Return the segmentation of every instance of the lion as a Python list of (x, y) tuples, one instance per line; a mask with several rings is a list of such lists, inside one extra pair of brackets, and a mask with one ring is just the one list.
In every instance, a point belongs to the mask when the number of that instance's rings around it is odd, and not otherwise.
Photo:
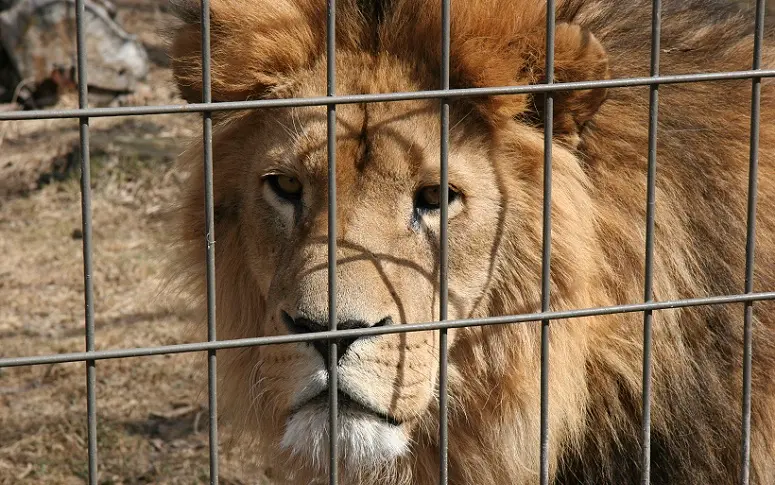
[[(213, 118), (215, 259), (218, 339), (304, 334), (328, 329), (327, 237), (328, 211), (327, 107), (317, 106), (215, 112)], [(440, 174), (440, 101), (435, 98), (336, 106), (337, 205), (336, 310), (338, 328), (389, 326), (439, 320)], [(553, 111), (550, 305), (557, 311), (644, 302), (649, 86), (555, 92)], [(541, 310), (541, 276), (544, 132), (543, 94), (451, 98), (449, 144), (449, 320), (532, 313)], [(732, 80), (659, 86), (653, 297), (657, 302), (744, 292), (752, 80)], [(733, 483), (741, 472), (744, 305), (739, 303), (653, 311), (651, 484)], [(550, 321), (548, 455), (551, 484), (624, 484), (640, 480), (644, 314), (628, 313)], [(438, 398), (439, 348), (437, 330), (337, 340), (340, 484), (431, 484), (439, 482)], [(465, 327), (449, 330), (449, 483), (457, 485), (533, 484), (540, 482), (540, 322)], [(219, 409), (257, 458), (280, 464), (281, 480), (298, 484), (325, 482), (328, 463), (328, 352), (322, 342), (249, 347), (219, 354)], [(319, 0), (211, 0), (212, 96), (215, 102), (326, 96), (326, 2)], [(336, 19), (336, 94), (407, 92), (437, 89), (441, 84), (441, 0), (339, 0)], [(452, 1), (450, 85), (454, 88), (527, 85), (545, 82), (545, 2), (541, 0), (456, 0)], [(651, 1), (557, 0), (554, 81), (565, 82), (649, 76)], [(660, 74), (750, 70), (754, 52), (754, 15), (722, 0), (663, 0)], [(751, 483), (775, 484), (775, 305), (765, 300), (753, 305)], [(775, 92), (767, 78), (762, 83), (754, 291), (775, 290)], [(204, 296), (205, 209), (201, 142), (194, 142), (179, 159), (188, 178), (180, 204), (178, 276)], [(171, 48), (175, 81), (188, 102), (202, 101), (199, 6), (182, 2)], [(764, 42), (763, 68), (775, 66), (775, 44)]]

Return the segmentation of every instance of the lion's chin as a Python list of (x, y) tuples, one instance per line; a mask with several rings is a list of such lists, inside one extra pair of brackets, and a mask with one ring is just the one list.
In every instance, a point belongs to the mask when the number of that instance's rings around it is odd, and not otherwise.
[[(368, 469), (389, 463), (407, 452), (409, 447), (409, 440), (400, 425), (387, 422), (381, 417), (362, 410), (343, 408), (339, 412), (338, 448), (340, 459), (349, 469)], [(281, 442), (281, 447), (301, 459), (308, 462), (314, 469), (323, 469), (327, 466), (329, 453), (329, 415), (327, 405), (320, 402), (307, 404), (291, 415), (287, 422)]]

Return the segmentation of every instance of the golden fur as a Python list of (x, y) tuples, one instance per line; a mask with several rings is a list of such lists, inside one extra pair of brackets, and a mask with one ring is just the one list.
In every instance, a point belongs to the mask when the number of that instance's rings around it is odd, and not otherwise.
[[(327, 326), (327, 184), (326, 107), (218, 113), (214, 130), (218, 339), (288, 334), (281, 312)], [(338, 260), (338, 315), (343, 325), (403, 324), (438, 319), (438, 214), (412, 208), (418, 189), (438, 183), (439, 137), (438, 100), (338, 106), (337, 110)], [(557, 93), (554, 107), (551, 304), (555, 310), (641, 302), (644, 284), (648, 87)], [(521, 95), (455, 100), (451, 108), (450, 183), (463, 195), (449, 207), (450, 319), (526, 313), (540, 310), (542, 167), (543, 152), (542, 97)], [(751, 84), (749, 80), (660, 86), (654, 277), (654, 298), (661, 300), (739, 293), (743, 290)], [(732, 483), (739, 474), (743, 344), (742, 304), (657, 311), (653, 317), (652, 484)], [(639, 475), (643, 314), (634, 313), (552, 322), (550, 349), (550, 472), (554, 483), (617, 484), (636, 482)], [(539, 483), (539, 323), (459, 329), (450, 333), (449, 483), (479, 485)], [(395, 422), (387, 433), (372, 421), (364, 428), (344, 414), (342, 484), (431, 484), (437, 482), (437, 334), (426, 332), (358, 339), (340, 362), (340, 384), (349, 394)], [(325, 95), (325, 2), (321, 0), (212, 0), (212, 88), (215, 101)], [(325, 474), (318, 435), (309, 436), (310, 445), (287, 433), (301, 396), (323, 375), (323, 360), (309, 344), (249, 348), (221, 355), (220, 408), (226, 417), (258, 437), (255, 453), (280, 464), (290, 483), (308, 483)], [(337, 1), (337, 94), (432, 90), (440, 85), (440, 0), (381, 1)], [(513, 85), (541, 82), (544, 77), (544, 0), (452, 0), (452, 87)], [(650, 1), (557, 0), (556, 78), (559, 82), (649, 75)], [(750, 69), (753, 17), (720, 0), (664, 0), (661, 74)], [(775, 305), (765, 301), (754, 306), (752, 483), (775, 484)], [(775, 100), (769, 80), (762, 82), (761, 144), (754, 290), (775, 289)], [(205, 237), (201, 145), (194, 144), (181, 159), (192, 180), (182, 202), (183, 273), (202, 294)], [(183, 5), (173, 44), (173, 65), (180, 90), (191, 102), (202, 99), (198, 6)], [(291, 208), (268, 187), (267, 177), (277, 173), (296, 177), (303, 186), (301, 202)], [(400, 448), (386, 443), (398, 433), (407, 439), (408, 452), (383, 460), (375, 455)], [(765, 42), (764, 67), (775, 65), (775, 49)], [(380, 439), (347, 435), (348, 430), (372, 430)], [(312, 407), (305, 414), (313, 421), (326, 410)]]

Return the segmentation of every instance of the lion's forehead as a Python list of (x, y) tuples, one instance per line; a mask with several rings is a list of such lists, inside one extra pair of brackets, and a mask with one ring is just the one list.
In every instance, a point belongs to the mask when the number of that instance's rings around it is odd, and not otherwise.
[[(336, 140), (361, 140), (366, 137), (375, 142), (380, 142), (384, 145), (395, 144), (400, 145), (409, 140), (416, 142), (420, 140), (426, 141), (430, 138), (439, 139), (439, 106), (422, 101), (403, 101), (397, 102), (370, 104), (349, 104), (341, 105), (336, 108)], [(317, 141), (326, 139), (328, 134), (328, 125), (325, 107), (296, 108), (294, 123), (298, 124), (298, 140), (300, 149), (307, 150), (319, 146)]]
[[(438, 165), (439, 155), (438, 116), (430, 108), (421, 106), (385, 107), (377, 109), (354, 105), (343, 105), (336, 110), (336, 150), (337, 182), (341, 190), (346, 192), (349, 188), (362, 190), (369, 187), (380, 192), (411, 188), (429, 167)], [(329, 167), (328, 128), (324, 110), (310, 108), (288, 111), (280, 122), (292, 128), (284, 133), (291, 138), (282, 148), (283, 153), (273, 154), (271, 162), (258, 155), (257, 161), (260, 166), (278, 161), (290, 172), (301, 177), (307, 184), (322, 187), (327, 185)]]

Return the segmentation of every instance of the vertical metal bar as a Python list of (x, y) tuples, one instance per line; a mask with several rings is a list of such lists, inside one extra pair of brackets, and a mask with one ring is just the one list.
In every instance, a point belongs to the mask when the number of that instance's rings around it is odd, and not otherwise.
[[(208, 341), (216, 341), (215, 258), (214, 198), (213, 191), (213, 159), (212, 136), (212, 112), (206, 110), (203, 114), (204, 179), (205, 185), (206, 252), (207, 305)], [(209, 350), (208, 355), (208, 388), (209, 410), (209, 449), (210, 485), (218, 485), (218, 442), (217, 419), (217, 363), (215, 350)], [(202, 101), (207, 103), (212, 102), (211, 85), (211, 78), (210, 17), (210, 7), (209, 0), (202, 0), (201, 5), (202, 80)]]
[[(752, 81), (750, 145), (747, 223), (746, 247), (745, 294), (753, 293), (755, 236), (758, 162), (760, 123), (761, 77), (754, 77)], [(753, 302), (747, 302), (745, 305), (744, 322), (743, 400), (742, 407), (742, 433), (740, 482), (744, 485), (748, 485), (750, 476), (751, 399)], [(753, 63), (753, 70), (761, 69), (764, 26), (765, 0), (757, 0), (756, 12)]]
[[(449, 125), (450, 107), (448, 98), (442, 98), (440, 104), (440, 234), (439, 269), (440, 285), (439, 314), (442, 321), (448, 319), (448, 221), (449, 189)], [(448, 329), (441, 329), (439, 333), (439, 484), (446, 485), (448, 480)], [(441, 89), (450, 89), (451, 11), (450, 0), (442, 0), (442, 54), (440, 70), (441, 78)]]
[[(334, 332), (337, 328), (336, 281), (337, 246), (336, 213), (336, 104), (328, 104), (327, 109), (327, 139), (328, 161), (328, 251), (329, 329)], [(337, 371), (338, 363), (337, 346), (335, 340), (330, 340), (328, 345), (329, 367), (329, 484), (334, 485), (338, 484), (338, 376)], [(336, 84), (336, 0), (327, 0), (327, 96), (334, 96)]]
[[(544, 139), (543, 234), (542, 269), (542, 290), (541, 307), (542, 311), (549, 311), (550, 305), (550, 274), (551, 240), (552, 154), (553, 120), (553, 93), (547, 92), (545, 96)], [(550, 328), (548, 319), (543, 319), (541, 333), (541, 382), (540, 386), (541, 400), (540, 423), (540, 485), (549, 485), (549, 431), (548, 427), (549, 415), (549, 334)], [(551, 85), (554, 81), (555, 4), (554, 0), (547, 0), (546, 25), (546, 83)]]
[[(81, 172), (82, 228), (83, 239), (85, 327), (86, 351), (93, 351), (95, 347), (94, 330), (94, 294), (93, 285), (91, 189), (90, 178), (89, 117), (79, 117)], [(87, 378), (87, 429), (88, 451), (88, 485), (96, 485), (98, 481), (97, 450), (96, 403), (96, 361), (86, 360)], [(76, 0), (76, 21), (77, 65), (79, 109), (86, 109), (88, 105), (88, 89), (86, 47), (84, 19), (85, 15), (84, 0)]]
[[(653, 266), (654, 250), (656, 174), (657, 154), (658, 106), (658, 83), (650, 86), (649, 111), (647, 197), (645, 264), (644, 302), (653, 302)], [(652, 333), (653, 313), (650, 309), (644, 312), (642, 394), (642, 424), (641, 437), (642, 441), (641, 460), (641, 484), (646, 485), (650, 484), (651, 392), (652, 354)], [(661, 0), (652, 0), (652, 18), (650, 74), (653, 78), (659, 75), (659, 61), (661, 30)]]

